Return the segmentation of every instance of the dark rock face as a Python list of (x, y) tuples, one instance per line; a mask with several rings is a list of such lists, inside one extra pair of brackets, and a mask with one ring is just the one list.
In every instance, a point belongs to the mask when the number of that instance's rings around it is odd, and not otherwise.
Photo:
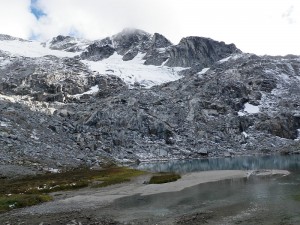
[(86, 51), (83, 52), (80, 57), (81, 59), (85, 59), (93, 61), (99, 61), (108, 58), (112, 55), (114, 54), (115, 50), (112, 46), (112, 42), (110, 38), (105, 38), (105, 39), (98, 41), (92, 44), (87, 47)]
[(89, 51), (81, 53), (81, 58), (84, 59), (88, 59), (92, 61), (97, 61), (105, 59), (110, 57), (115, 51), (116, 50), (112, 47), (108, 45), (103, 46), (99, 46), (96, 44), (92, 44), (86, 49)]
[[(85, 40), (78, 40), (75, 38), (70, 36), (66, 36), (60, 35), (56, 37), (55, 37), (51, 40), (49, 44), (49, 48), (55, 50), (61, 50), (69, 52), (78, 52), (83, 50), (83, 46), (89, 42)], [(46, 43), (43, 44), (46, 45)]]
[(145, 59), (144, 65), (152, 65), (159, 66), (163, 64), (168, 58), (169, 60), (169, 55), (167, 51), (167, 48), (173, 44), (166, 38), (163, 35), (156, 33), (152, 36), (151, 47), (147, 52), (143, 59)]
[(300, 117), (288, 113), (286, 114), (282, 114), (278, 115), (274, 118), (269, 118), (261, 122), (257, 122), (257, 129), (260, 130), (265, 131), (273, 135), (284, 138), (289, 139), (297, 139), (298, 137), (298, 131), (297, 131), (300, 127)]
[(68, 40), (66, 41), (71, 40), (75, 39), (74, 38), (69, 36), (64, 36), (60, 35), (56, 37), (52, 39), (53, 40), (49, 43), (52, 45), (56, 45), (55, 44)]
[[(23, 104), (0, 100), (0, 119), (1, 123), (0, 138), (1, 153), (0, 151), (1, 164), (15, 164), (23, 166), (31, 166), (34, 162), (42, 168), (46, 165), (56, 167), (63, 164), (66, 165), (80, 165), (73, 156), (80, 154), (80, 150), (71, 138), (67, 131), (72, 128), (71, 124), (62, 121), (59, 117), (55, 116), (48, 117), (47, 114), (33, 110)], [(33, 107), (38, 107), (38, 104)]]
[(147, 52), (147, 53), (144, 57), (145, 61), (144, 63), (145, 65), (149, 65), (160, 66), (161, 65), (169, 59), (169, 54), (165, 51), (167, 50), (162, 50), (154, 48), (154, 49), (151, 50)]
[(122, 61), (128, 61), (132, 60), (136, 55), (137, 57), (138, 52), (139, 53), (137, 49), (133, 49), (128, 51), (126, 52), (128, 53), (124, 54), (124, 55), (122, 59), (124, 60)]
[(72, 43), (73, 40), (74, 42), (74, 38), (69, 36), (64, 36), (60, 35), (52, 39), (52, 41), (50, 43), (50, 48), (54, 50), (63, 50), (72, 51), (73, 47), (77, 44), (76, 43)]
[(27, 41), (23, 39), (10, 36), (11, 35), (0, 34), (0, 41), (14, 40), (23, 41)]
[(171, 46), (172, 44), (167, 38), (162, 35), (158, 33), (154, 33), (153, 37), (152, 38), (152, 43), (151, 47), (154, 48), (165, 48)]
[(124, 29), (123, 31), (115, 35), (110, 38), (108, 37), (102, 40), (98, 41), (88, 46), (87, 50), (80, 55), (81, 59), (85, 59), (95, 61), (99, 61), (109, 57), (115, 52), (123, 56), (123, 60), (126, 61), (132, 60), (138, 53), (145, 53), (150, 48), (151, 42), (151, 35), (141, 30), (133, 29)]
[(188, 37), (182, 39), (178, 45), (171, 48), (169, 50), (170, 57), (166, 64), (168, 66), (175, 67), (173, 66), (182, 67), (193, 67), (199, 65), (203, 68), (210, 67), (213, 63), (229, 56), (234, 53), (240, 53), (241, 51), (236, 48), (234, 44), (227, 45), (223, 42), (218, 42), (208, 38), (194, 37)]
[(129, 50), (135, 49), (141, 52), (144, 52), (150, 48), (149, 44), (151, 39), (151, 35), (148, 33), (144, 31), (136, 29), (124, 29), (123, 31), (113, 36), (112, 39), (114, 44), (114, 48), (115, 48), (117, 53), (121, 55), (125, 55)]

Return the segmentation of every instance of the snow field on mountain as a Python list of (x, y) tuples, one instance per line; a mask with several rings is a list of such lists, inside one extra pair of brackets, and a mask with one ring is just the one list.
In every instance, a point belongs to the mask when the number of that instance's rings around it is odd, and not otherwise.
[(73, 57), (79, 54), (79, 53), (68, 52), (55, 50), (52, 50), (46, 47), (43, 47), (40, 42), (30, 41), (9, 40), (4, 40), (6, 41), (0, 41), (0, 50), (7, 52), (8, 52), (13, 55), (28, 57), (36, 58), (37, 57), (42, 57), (46, 55), (51, 55), (59, 57)]
[(145, 54), (139, 53), (133, 60), (129, 61), (123, 61), (121, 56), (116, 53), (108, 58), (97, 62), (84, 60), (83, 62), (88, 65), (91, 70), (96, 71), (102, 74), (114, 75), (119, 77), (126, 83), (132, 86), (136, 83), (138, 83), (144, 87), (147, 88), (164, 83), (180, 79), (182, 77), (177, 73), (184, 69), (179, 67), (173, 68), (165, 66), (161, 66), (143, 65), (144, 61), (143, 58)]

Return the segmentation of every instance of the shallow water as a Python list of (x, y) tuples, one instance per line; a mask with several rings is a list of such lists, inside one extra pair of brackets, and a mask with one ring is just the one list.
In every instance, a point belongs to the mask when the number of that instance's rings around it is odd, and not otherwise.
[(161, 162), (143, 163), (135, 166), (135, 168), (154, 172), (175, 172), (182, 173), (202, 171), (215, 170), (243, 170), (266, 169), (280, 169), (294, 171), (300, 171), (300, 155), (289, 155), (285, 156), (279, 155), (270, 155), (268, 156), (248, 156), (229, 158), (216, 158), (202, 159), (180, 160), (165, 161)]
[[(268, 224), (273, 225), (300, 224), (300, 201), (295, 196), (300, 196), (300, 156), (275, 156), (249, 157), (197, 160), (174, 161), (168, 162), (160, 162), (148, 164), (141, 164), (136, 168), (154, 171), (170, 171), (182, 173), (209, 170), (234, 169), (287, 169), (293, 173), (285, 177), (260, 178), (242, 179), (235, 179), (198, 185), (179, 192), (165, 193), (148, 196), (141, 196), (137, 195), (120, 199), (114, 202), (113, 207), (119, 215), (119, 219), (123, 221), (144, 220), (142, 224), (168, 224), (184, 215), (202, 212), (207, 213), (209, 218), (203, 222), (207, 224)], [(187, 224), (191, 222), (182, 223)]]

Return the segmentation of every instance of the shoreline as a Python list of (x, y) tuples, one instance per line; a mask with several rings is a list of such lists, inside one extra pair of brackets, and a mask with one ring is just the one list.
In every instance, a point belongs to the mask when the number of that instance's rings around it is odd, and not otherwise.
[(85, 210), (99, 208), (107, 206), (111, 204), (116, 200), (124, 197), (128, 197), (136, 195), (144, 196), (164, 193), (169, 192), (177, 192), (187, 188), (202, 184), (231, 179), (238, 179), (249, 178), (249, 176), (271, 176), (276, 175), (285, 176), (291, 173), (285, 170), (259, 170), (262, 172), (241, 170), (216, 170), (214, 171), (207, 171), (190, 173), (182, 175), (181, 179), (173, 182), (161, 184), (145, 184), (149, 181), (151, 174), (138, 176), (129, 182), (114, 185), (102, 188), (93, 189), (91, 188), (85, 188), (77, 190), (61, 192), (55, 192), (51, 194), (54, 198), (53, 201), (8, 212), (7, 214), (44, 214), (51, 213), (70, 212), (80, 210)]
[[(145, 184), (149, 180), (152, 174), (143, 175), (136, 177), (129, 182), (114, 185), (96, 189), (92, 188), (86, 188), (70, 191), (63, 191), (51, 193), (54, 198), (52, 202), (47, 202), (33, 206), (14, 210), (1, 214), (0, 223), (4, 223), (8, 222), (14, 224), (15, 221), (26, 224), (39, 224), (43, 222), (50, 224), (57, 224), (57, 221), (64, 221), (66, 225), (71, 221), (86, 221), (85, 225), (92, 221), (107, 221), (102, 224), (127, 224), (122, 222), (124, 215), (122, 212), (116, 212), (113, 216), (109, 210), (114, 208), (115, 201), (125, 197), (130, 201), (131, 196), (134, 199), (139, 198), (143, 199), (151, 195), (155, 198), (155, 194), (178, 192), (188, 188), (203, 184), (233, 179), (246, 179), (253, 176), (263, 177), (280, 176), (286, 176), (291, 173), (286, 170), (255, 170), (251, 171), (243, 170), (216, 170), (214, 171), (209, 171), (197, 172), (185, 174), (178, 181), (162, 184)], [(139, 221), (145, 222), (142, 217), (136, 217), (133, 211), (127, 219)], [(147, 218), (148, 214), (144, 214)], [(188, 219), (190, 215), (186, 215)], [(147, 224), (154, 224), (152, 223), (144, 223)]]
[[(191, 160), (224, 159), (235, 159), (241, 157), (249, 157), (260, 156), (258, 157), (267, 156), (285, 156), (279, 152), (267, 153), (269, 154), (263, 153), (242, 154), (238, 154), (227, 156), (223, 156), (225, 155), (203, 157), (189, 158), (190, 157), (184, 158), (158, 159), (158, 158), (146, 160), (139, 160), (138, 165), (136, 161), (118, 162), (120, 166), (127, 166), (136, 169), (143, 170), (143, 168), (139, 168), (139, 166), (144, 165), (149, 165), (159, 163), (163, 163), (178, 162), (187, 160)], [(62, 170), (62, 168), (56, 167), (53, 168), (45, 165), (44, 167), (39, 168), (35, 166), (29, 165), (4, 164), (0, 164), (0, 178), (20, 178), (32, 175), (43, 174), (52, 170)], [(78, 168), (78, 166), (70, 166), (70, 168)], [(151, 171), (154, 172), (159, 172), (157, 171)], [(227, 170), (232, 170), (230, 168)]]
[(182, 191), (183, 189), (202, 184), (214, 182), (231, 179), (237, 179), (248, 178), (251, 176), (270, 176), (277, 175), (286, 176), (290, 174), (290, 172), (286, 170), (253, 170), (249, 171), (243, 170), (216, 170), (212, 171), (195, 172), (182, 175), (181, 179), (174, 182), (167, 183), (161, 184), (150, 184), (141, 187), (136, 190), (134, 194), (139, 194), (142, 196), (164, 193), (165, 192), (175, 192)]

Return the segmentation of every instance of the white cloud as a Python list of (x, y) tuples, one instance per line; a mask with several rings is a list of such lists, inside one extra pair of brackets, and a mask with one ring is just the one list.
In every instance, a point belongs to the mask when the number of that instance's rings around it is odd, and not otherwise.
[(144, 29), (150, 32), (156, 32), (157, 29), (162, 31), (165, 29), (176, 28), (172, 23), (172, 17), (168, 18), (169, 5), (161, 1), (155, 0), (150, 1), (148, 0), (143, 1), (139, 0), (55, 0), (39, 0), (37, 4), (48, 16), (39, 20), (39, 25), (35, 31), (40, 34), (42, 39), (46, 39), (59, 34), (67, 34), (71, 31), (75, 30), (80, 33), (83, 37), (90, 39), (95, 39), (116, 33), (127, 27), (136, 27)]
[(22, 38), (26, 38), (30, 37), (31, 33), (31, 28), (35, 26), (36, 21), (34, 16), (30, 13), (30, 0), (1, 0), (0, 3), (0, 33), (4, 34), (8, 34), (14, 36), (20, 37)]
[[(134, 27), (146, 30), (151, 33), (158, 32), (163, 34), (176, 44), (182, 37), (191, 35), (208, 37), (228, 43), (235, 43), (241, 50), (258, 54), (286, 54), (290, 53), (300, 55), (300, 47), (298, 43), (300, 39), (300, 5), (299, 0), (205, 0), (37, 0), (37, 5), (48, 15), (41, 18), (36, 25), (32, 26), (32, 18), (28, 13), (28, 0), (1, 0), (0, 7), (4, 12), (1, 5), (4, 1), (23, 11), (17, 16), (12, 11), (4, 16), (0, 13), (0, 17), (5, 19), (6, 23), (2, 23), (0, 27), (8, 27), (5, 29), (1, 29), (0, 32), (13, 34), (17, 36), (29, 36), (32, 27), (36, 35), (40, 35), (41, 40), (49, 39), (59, 34), (77, 33), (78, 35), (88, 39), (96, 39), (110, 35), (120, 31), (125, 27)], [(14, 28), (14, 32), (10, 31), (9, 27)], [(20, 34), (16, 35), (19, 29)]]

